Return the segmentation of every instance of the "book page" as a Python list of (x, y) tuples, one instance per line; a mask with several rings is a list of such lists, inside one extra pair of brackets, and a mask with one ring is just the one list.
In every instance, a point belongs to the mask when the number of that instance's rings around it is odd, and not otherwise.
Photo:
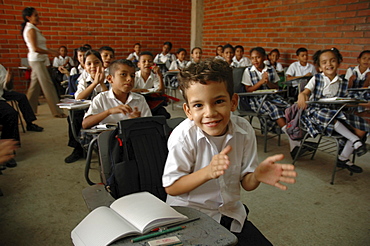
[(130, 235), (141, 234), (131, 224), (126, 221), (119, 215), (111, 209), (107, 207), (99, 207), (86, 216), (73, 230), (71, 233), (71, 237), (73, 242), (75, 246), (96, 246), (107, 245), (112, 242), (120, 238)]
[(111, 208), (137, 228), (143, 233), (160, 226), (179, 221), (187, 219), (187, 217), (181, 214), (175, 210), (170, 206), (153, 195), (147, 192), (139, 192), (141, 193), (136, 193), (122, 197), (111, 204)]

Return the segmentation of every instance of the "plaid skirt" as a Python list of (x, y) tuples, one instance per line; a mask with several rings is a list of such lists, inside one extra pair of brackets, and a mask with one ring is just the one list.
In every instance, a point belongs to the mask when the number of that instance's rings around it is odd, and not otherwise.
[[(270, 117), (274, 121), (280, 118), (285, 118), (285, 109), (290, 106), (282, 97), (278, 95), (273, 95), (275, 96), (268, 96), (264, 102), (259, 112), (257, 113), (267, 113)], [(259, 96), (254, 96), (249, 98), (249, 101), (251, 109), (255, 112), (257, 112), (258, 108), (262, 101), (263, 97)]]
[[(308, 108), (303, 111), (301, 117), (301, 122), (307, 131), (312, 137), (316, 137), (318, 134), (322, 133), (327, 136), (331, 136), (333, 133), (335, 120), (334, 120), (329, 123), (330, 119), (337, 113), (336, 107), (328, 107), (308, 106)], [(348, 114), (342, 111), (334, 118), (337, 120), (339, 120), (353, 127), (361, 130), (369, 133), (369, 124), (362, 118), (356, 115), (352, 114)]]
[[(370, 100), (370, 92), (366, 91), (348, 91), (348, 95), (349, 97), (364, 100)], [(354, 108), (353, 109), (352, 107), (351, 112), (358, 112), (360, 113), (366, 111), (366, 108), (362, 107), (363, 106), (359, 106)]]

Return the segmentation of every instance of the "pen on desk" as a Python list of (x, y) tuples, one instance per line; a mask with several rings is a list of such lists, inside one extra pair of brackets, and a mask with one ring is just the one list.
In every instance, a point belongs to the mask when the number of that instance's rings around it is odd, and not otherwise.
[(144, 240), (150, 238), (165, 234), (186, 228), (186, 226), (178, 226), (162, 231), (156, 232), (142, 236), (135, 238), (131, 240), (132, 243)]
[(152, 232), (159, 231), (163, 228), (169, 228), (180, 225), (191, 222), (195, 221), (199, 219), (200, 219), (200, 217), (196, 217), (194, 218), (188, 219), (177, 222), (172, 223), (165, 225), (166, 226), (156, 228), (152, 230)]

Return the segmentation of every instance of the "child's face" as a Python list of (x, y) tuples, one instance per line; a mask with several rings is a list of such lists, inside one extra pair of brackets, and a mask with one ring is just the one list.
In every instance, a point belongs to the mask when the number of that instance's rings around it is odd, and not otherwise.
[(150, 72), (151, 70), (152, 65), (153, 67), (153, 57), (149, 55), (141, 55), (139, 59), (138, 66), (141, 70), (141, 71), (146, 72)]
[(365, 70), (370, 67), (370, 53), (365, 53), (361, 56), (362, 57), (357, 59), (357, 60), (359, 64), (360, 68), (363, 68), (361, 69)]
[(119, 64), (117, 69), (114, 74), (115, 75), (108, 75), (107, 78), (110, 83), (111, 83), (113, 92), (116, 94), (120, 94), (124, 93), (127, 94), (130, 92), (134, 85), (135, 79), (135, 68), (124, 64)]
[(62, 46), (59, 50), (59, 52), (60, 56), (65, 57), (67, 54), (67, 50), (63, 47)]
[(269, 60), (270, 58), (271, 63), (275, 64), (278, 60), (279, 58), (279, 54), (276, 52), (271, 53), (269, 56)]
[(304, 66), (307, 65), (308, 57), (308, 53), (304, 51), (302, 52), (300, 52), (298, 56), (298, 60), (300, 63), (300, 64)]
[(191, 55), (193, 59), (194, 62), (199, 63), (201, 59), (202, 55), (202, 53), (200, 49), (195, 49)]
[(84, 55), (86, 52), (84, 52), (78, 51), (77, 54), (77, 58), (80, 64), (83, 65), (84, 65), (83, 61)]
[(232, 48), (226, 48), (225, 50), (224, 48), (223, 57), (228, 63), (231, 63), (232, 61), (233, 56), (234, 58), (234, 52)]
[(96, 72), (100, 71), (102, 68), (102, 64), (101, 62), (95, 55), (91, 54), (92, 55), (87, 56), (85, 62), (85, 69), (91, 76), (94, 80)]
[(254, 50), (251, 54), (251, 61), (254, 66), (260, 71), (264, 68), (264, 64), (265, 56), (259, 52)]
[(327, 51), (329, 52), (322, 53), (319, 58), (319, 66), (322, 72), (328, 77), (332, 80), (337, 74), (337, 70), (339, 66), (338, 60), (337, 59), (333, 52)]
[(139, 54), (141, 50), (141, 46), (139, 45), (135, 45), (134, 48), (135, 53), (138, 54)]
[(162, 52), (165, 56), (168, 52), (169, 54), (170, 49), (169, 45), (163, 45), (162, 50)]
[(216, 48), (218, 49), (216, 51), (219, 56), (222, 56), (223, 52), (223, 48), (220, 46)]
[(237, 48), (235, 51), (235, 55), (237, 60), (240, 60), (243, 56), (244, 53), (242, 49), (241, 48)]
[(181, 51), (178, 55), (177, 53), (177, 58), (181, 61), (183, 61), (185, 59), (186, 53), (185, 51)]
[(188, 118), (193, 121), (198, 127), (210, 136), (220, 136), (226, 133), (228, 124), (230, 120), (231, 111), (235, 111), (237, 106), (238, 97), (235, 93), (231, 99), (226, 87), (226, 83), (207, 81), (206, 85), (198, 83), (193, 83), (186, 91), (188, 102), (183, 105), (184, 110)]
[(101, 56), (103, 61), (103, 67), (105, 68), (109, 67), (110, 63), (113, 61), (114, 57), (114, 55), (112, 51), (104, 50), (101, 52)]

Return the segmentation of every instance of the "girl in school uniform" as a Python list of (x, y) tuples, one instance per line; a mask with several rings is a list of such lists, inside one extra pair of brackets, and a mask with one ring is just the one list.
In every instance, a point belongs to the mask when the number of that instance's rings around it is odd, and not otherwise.
[(188, 66), (193, 63), (196, 64), (200, 62), (202, 57), (202, 49), (199, 47), (194, 47), (191, 51), (191, 61), (188, 62), (186, 66)]
[(174, 62), (173, 60), (169, 69), (170, 70), (177, 70), (185, 68), (188, 62), (184, 60), (187, 54), (187, 51), (183, 48), (179, 48), (176, 53), (177, 57), (177, 58)]
[(160, 64), (164, 64), (166, 66), (161, 69), (162, 71), (162, 73), (164, 73), (169, 69), (172, 62), (176, 60), (176, 56), (175, 55), (170, 53), (170, 52), (172, 48), (172, 43), (170, 42), (165, 42), (162, 47), (162, 51), (159, 55), (158, 53), (154, 59), (154, 63)]
[(271, 66), (278, 72), (282, 72), (284, 70), (282, 64), (278, 62), (280, 55), (280, 53), (278, 49), (273, 49), (268, 56), (268, 60), (265, 60), (264, 63)]
[(336, 132), (343, 136), (346, 140), (344, 147), (337, 160), (337, 166), (345, 168), (353, 172), (359, 173), (362, 172), (362, 168), (353, 164), (349, 159), (350, 156), (355, 149), (358, 156), (364, 155), (367, 151), (364, 141), (366, 134), (369, 130), (369, 126), (366, 121), (362, 118), (353, 114), (347, 114), (341, 111), (329, 125), (329, 121), (337, 112), (336, 108), (328, 105), (318, 104), (307, 104), (306, 101), (317, 101), (322, 98), (337, 97), (343, 97), (347, 96), (348, 83), (337, 75), (337, 70), (342, 60), (342, 56), (336, 48), (320, 50), (315, 53), (313, 57), (315, 65), (321, 70), (321, 73), (316, 74), (308, 83), (303, 91), (298, 95), (298, 106), (304, 109), (300, 120), (313, 138), (326, 128), (325, 134), (329, 136)]
[[(261, 47), (256, 47), (251, 49), (250, 54), (252, 66), (245, 69), (242, 79), (242, 84), (244, 84), (247, 92), (252, 92), (257, 90), (274, 89), (278, 89), (279, 87), (277, 83), (280, 79), (275, 69), (263, 63), (266, 58), (266, 51)], [(284, 99), (284, 98), (277, 94), (272, 95), (269, 95), (262, 105), (260, 112), (269, 114), (271, 120), (276, 122), (285, 134), (286, 132), (285, 110), (289, 105)], [(249, 104), (252, 110), (256, 112), (261, 104), (263, 96), (254, 96), (248, 98)], [(290, 152), (293, 159), (299, 149), (300, 143), (289, 138), (288, 137), (290, 145)], [(300, 152), (302, 153), (308, 150), (306, 148)], [(269, 123), (269, 128), (274, 124)]]

